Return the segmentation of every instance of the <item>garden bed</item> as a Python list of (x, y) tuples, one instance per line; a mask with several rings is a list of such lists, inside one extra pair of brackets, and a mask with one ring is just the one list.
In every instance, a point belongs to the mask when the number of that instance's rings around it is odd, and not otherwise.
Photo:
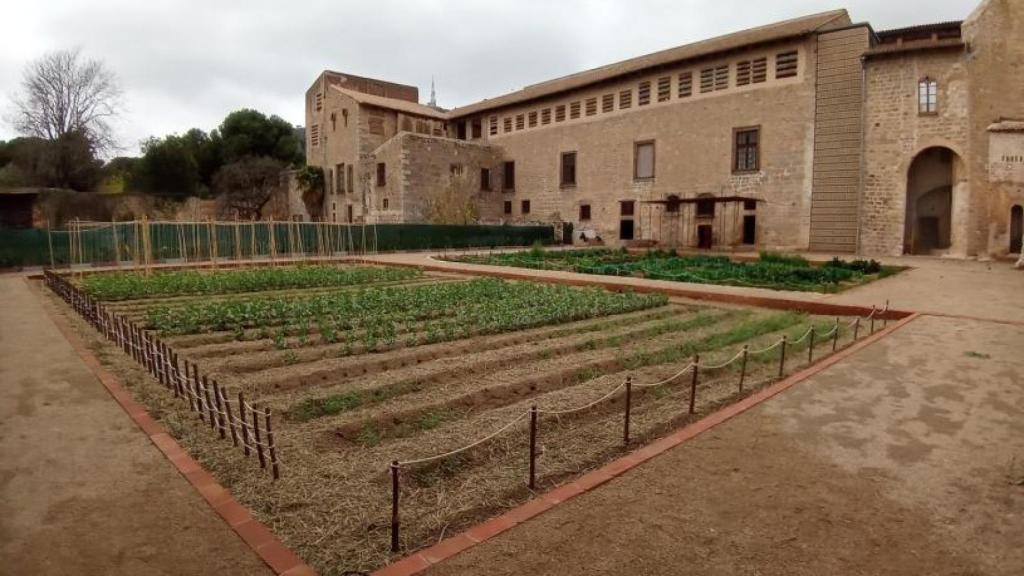
[(551, 251), (536, 247), (528, 251), (462, 256), (452, 260), (468, 263), (618, 276), (629, 276), (661, 280), (797, 291), (836, 292), (879, 279), (899, 272), (903, 268), (884, 266), (873, 260), (859, 260), (847, 261), (837, 258), (820, 265), (813, 264), (802, 257), (763, 252), (756, 261), (737, 261), (724, 256), (696, 255), (680, 255), (672, 251), (655, 250), (644, 253), (631, 252), (624, 249), (595, 249)]
[[(285, 542), (322, 573), (374, 569), (394, 557), (389, 551), (390, 485), (387, 464), (456, 450), (514, 421), (505, 432), (488, 442), (453, 456), (402, 468), (402, 551), (423, 547), (532, 496), (526, 485), (527, 433), (523, 414), (533, 406), (545, 413), (539, 418), (538, 491), (551, 487), (777, 379), (781, 349), (770, 347), (785, 335), (789, 340), (786, 374), (808, 362), (807, 329), (814, 325), (820, 335), (840, 326), (835, 320), (792, 313), (669, 302), (664, 296), (491, 279), (458, 280), (430, 273), (396, 277), (388, 269), (351, 266), (333, 272), (278, 268), (262, 295), (251, 280), (221, 279), (227, 271), (202, 272), (208, 278), (157, 282), (178, 289), (146, 287), (147, 278), (86, 277), (85, 287), (116, 301), (116, 309), (135, 318), (223, 387), (244, 392), (252, 404), (272, 410), (282, 478), (274, 483), (237, 450), (229, 449), (179, 400), (136, 367), (119, 349), (96, 337), (91, 339), (99, 354), (189, 451)], [(633, 380), (631, 447), (622, 444), (622, 394), (602, 398), (628, 378)], [(693, 415), (689, 415), (690, 377), (674, 378), (699, 354), (703, 368)], [(753, 350), (744, 369), (745, 388), (738, 389), (739, 361), (718, 369), (710, 367), (735, 357), (745, 344)], [(836, 340), (817, 340), (815, 357), (852, 340), (844, 322)], [(327, 277), (344, 279), (334, 287), (318, 279)], [(593, 403), (586, 411), (552, 414)], [(120, 286), (143, 286), (138, 295)], [(350, 278), (377, 278), (353, 284)]]

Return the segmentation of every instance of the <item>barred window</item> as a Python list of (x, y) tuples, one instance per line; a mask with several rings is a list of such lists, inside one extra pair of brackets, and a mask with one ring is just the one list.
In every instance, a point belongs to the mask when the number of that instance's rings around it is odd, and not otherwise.
[(736, 66), (736, 82), (737, 86), (744, 86), (751, 83), (751, 61), (739, 61)]
[(700, 77), (700, 93), (706, 93), (714, 90), (714, 68), (706, 68), (701, 70)]
[(524, 129), (525, 125), (525, 118), (524, 114), (518, 114), (515, 119), (516, 125), (516, 131)]
[(489, 120), (489, 134), (493, 136), (498, 134), (498, 118), (496, 115), (492, 115)]
[(578, 100), (574, 102), (570, 103), (570, 119), (576, 119), (580, 117), (581, 108), (581, 104)]
[(597, 112), (597, 97), (586, 99), (585, 108), (585, 112), (586, 116), (594, 116)]
[(627, 109), (631, 107), (632, 103), (632, 90), (626, 89), (628, 90), (622, 90), (619, 94), (619, 109)]
[(310, 143), (311, 147), (315, 147), (319, 146), (319, 126), (315, 124), (311, 126), (310, 133)]
[(795, 50), (789, 52), (781, 53), (776, 55), (776, 78), (785, 78), (798, 76), (798, 54)]
[(512, 118), (510, 117), (505, 117), (504, 120), (504, 132), (506, 133), (511, 132), (512, 128)]
[(671, 96), (671, 77), (663, 77), (658, 79), (657, 88), (657, 98), (658, 102), (662, 102), (670, 100)]
[(602, 113), (608, 113), (614, 111), (614, 94), (605, 94), (602, 98)]
[(651, 85), (650, 81), (644, 81), (640, 83), (638, 89), (638, 95), (637, 102), (638, 106), (644, 106), (650, 103)]
[(528, 116), (528, 125), (532, 128), (537, 126), (538, 119), (538, 115), (537, 111), (531, 111)]
[(678, 77), (678, 98), (684, 98), (692, 96), (693, 76), (692, 71), (685, 71), (687, 72), (680, 73)]
[(716, 67), (715, 72), (715, 91), (727, 89), (729, 85), (730, 68), (727, 64)]
[(551, 120), (551, 108), (546, 108), (541, 111), (541, 124), (546, 125), (550, 124)]
[(749, 172), (759, 170), (759, 128), (743, 128), (734, 130), (734, 155), (733, 172)]
[(752, 61), (752, 83), (762, 83), (766, 81), (767, 77), (767, 57), (762, 57)]
[(558, 105), (555, 109), (555, 122), (561, 122), (565, 120), (565, 105)]

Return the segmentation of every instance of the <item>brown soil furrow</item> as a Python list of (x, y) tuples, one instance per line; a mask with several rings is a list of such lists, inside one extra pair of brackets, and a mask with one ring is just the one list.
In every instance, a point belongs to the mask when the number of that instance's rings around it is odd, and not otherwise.
[[(685, 309), (674, 307), (663, 307), (611, 317), (603, 317), (566, 325), (559, 325), (487, 336), (481, 335), (435, 345), (411, 345), (399, 342), (389, 350), (378, 349), (374, 354), (365, 354), (361, 347), (353, 347), (352, 354), (346, 354), (346, 344), (321, 345), (290, 351), (294, 356), (291, 360), (282, 353), (254, 355), (233, 355), (219, 364), (210, 364), (211, 368), (228, 373), (240, 374), (261, 371), (297, 363), (308, 363), (345, 356), (353, 356), (355, 360), (338, 367), (336, 361), (329, 367), (309, 373), (289, 387), (336, 385), (342, 379), (358, 375), (363, 376), (459, 355), (477, 353), (528, 343), (538, 344), (542, 341), (557, 338), (568, 338), (594, 331), (626, 327), (685, 314)], [(426, 333), (414, 333), (401, 340), (419, 341)], [(290, 386), (276, 386), (284, 389)]]

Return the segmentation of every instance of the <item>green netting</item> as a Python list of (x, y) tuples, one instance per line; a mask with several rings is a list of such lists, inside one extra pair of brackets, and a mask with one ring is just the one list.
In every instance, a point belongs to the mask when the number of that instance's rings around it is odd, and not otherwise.
[(452, 225), (408, 224), (350, 225), (321, 223), (257, 222), (182, 223), (178, 222), (126, 222), (122, 223), (84, 223), (61, 230), (0, 230), (0, 267), (49, 265), (52, 257), (54, 265), (83, 264), (110, 264), (119, 260), (125, 264), (142, 264), (145, 258), (146, 234), (148, 230), (150, 263), (208, 261), (211, 257), (219, 259), (254, 259), (276, 257), (326, 256), (408, 250), (532, 245), (537, 241), (548, 245), (555, 240), (552, 226)]

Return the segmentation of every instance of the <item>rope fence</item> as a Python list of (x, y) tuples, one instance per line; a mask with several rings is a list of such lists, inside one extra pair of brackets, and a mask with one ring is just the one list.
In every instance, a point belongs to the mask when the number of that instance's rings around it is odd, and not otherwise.
[(658, 381), (647, 383), (636, 383), (631, 376), (596, 399), (579, 406), (558, 409), (550, 408), (540, 409), (535, 405), (487, 435), (463, 446), (439, 454), (403, 460), (393, 460), (388, 467), (391, 478), (391, 552), (400, 551), (400, 509), (401, 469), (445, 459), (465, 452), (481, 445), (503, 434), (525, 419), (529, 420), (529, 444), (527, 486), (531, 491), (536, 489), (537, 436), (540, 415), (559, 416), (583, 412), (615, 398), (624, 390), (623, 446), (629, 446), (631, 438), (631, 415), (634, 388), (645, 389), (666, 385), (690, 373), (687, 414), (695, 415), (701, 373), (723, 370), (739, 362), (737, 393), (743, 394), (750, 356), (766, 354), (778, 349), (778, 366), (777, 379), (781, 379), (785, 373), (787, 348), (807, 343), (807, 363), (813, 363), (815, 346), (830, 340), (832, 353), (838, 349), (841, 332), (852, 330), (852, 344), (858, 340), (861, 321), (869, 322), (871, 334), (875, 333), (875, 320), (880, 317), (887, 325), (888, 300), (883, 309), (872, 306), (870, 314), (863, 318), (857, 317), (845, 324), (837, 317), (832, 328), (820, 334), (813, 325), (797, 339), (791, 341), (786, 334), (766, 347), (753, 350), (746, 344), (727, 360), (716, 364), (705, 364), (697, 354), (685, 367), (668, 377)]
[(247, 459), (254, 453), (261, 469), (269, 469), (274, 480), (279, 480), (282, 466), (273, 425), (272, 412), (268, 409), (260, 408), (248, 402), (240, 390), (236, 395), (207, 375), (201, 374), (198, 364), (180, 358), (174, 350), (157, 336), (121, 315), (115, 313), (60, 275), (48, 270), (43, 273), (46, 286), (68, 303), (75, 312), (90, 324), (107, 339), (117, 345), (176, 398), (182, 400), (214, 434), (224, 441), (230, 440), (232, 447), (241, 449)]

